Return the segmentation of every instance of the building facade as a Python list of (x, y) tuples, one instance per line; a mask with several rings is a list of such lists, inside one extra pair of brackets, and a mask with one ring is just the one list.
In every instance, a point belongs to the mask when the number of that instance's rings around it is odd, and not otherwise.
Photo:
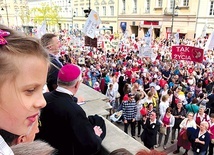
[(214, 26), (214, 0), (0, 0), (0, 23), (13, 27), (19, 27), (27, 25), (37, 26), (33, 21), (34, 16), (30, 15), (29, 16), (31, 8), (38, 7), (43, 3), (53, 4), (59, 6), (61, 9), (59, 13), (60, 18), (57, 25), (48, 27), (50, 32), (53, 28), (56, 32), (61, 29), (72, 30), (82, 30), (86, 21), (88, 12), (91, 9), (95, 10), (99, 15), (102, 23), (99, 27), (100, 31), (103, 32), (107, 31), (121, 35), (125, 33), (129, 36), (134, 35), (139, 38), (143, 37), (150, 27), (153, 26), (153, 38), (170, 38), (174, 33), (179, 32), (181, 38), (186, 38), (193, 39), (194, 37), (207, 36), (213, 31)]
[(196, 21), (195, 26), (196, 38), (201, 37), (199, 36), (205, 37), (203, 36), (208, 36), (213, 32), (214, 26), (214, 0), (199, 0), (198, 5), (198, 7), (196, 15)]
[(102, 32), (109, 31), (111, 32), (109, 33), (117, 32), (118, 30), (118, 14), (117, 10), (118, 4), (118, 0), (73, 0), (73, 11), (74, 9), (73, 23), (74, 29), (77, 29), (82, 30), (86, 21), (88, 12), (88, 10), (92, 9), (98, 13), (102, 22), (102, 23), (99, 27), (99, 28)]
[[(197, 0), (179, 0), (181, 1), (173, 0), (146, 0), (142, 1), (138, 0), (120, 0), (119, 5), (118, 25), (122, 22), (126, 22), (128, 34), (135, 34), (136, 37), (142, 37), (148, 30), (152, 25), (153, 29), (153, 37), (156, 38), (158, 37), (163, 38), (170, 38), (171, 32), (174, 33), (179, 32), (180, 37), (190, 38), (194, 37), (194, 28), (196, 16), (197, 8)], [(133, 5), (127, 5), (131, 3)]]
[(0, 24), (4, 24), (4, 25), (19, 29), (19, 28), (23, 27), (21, 26), (27, 22), (28, 22), (29, 18), (27, 0), (0, 0)]
[(130, 36), (134, 34), (136, 38), (137, 37), (143, 37), (148, 30), (152, 25), (153, 29), (153, 38), (170, 38), (171, 33), (175, 33), (179, 32), (180, 38), (185, 38), (192, 39), (200, 36), (204, 28), (206, 23), (208, 23), (206, 27), (206, 34), (209, 35), (212, 31), (213, 27), (212, 26), (214, 18), (213, 17), (213, 0), (193, 0), (92, 0), (73, 0), (73, 7), (75, 15), (73, 19), (74, 27), (81, 30), (84, 26), (86, 20), (84, 16), (84, 9), (90, 8), (94, 10), (99, 13), (102, 23), (99, 29), (111, 29), (114, 33), (118, 33), (122, 34), (124, 33), (121, 27), (125, 25), (126, 33)]

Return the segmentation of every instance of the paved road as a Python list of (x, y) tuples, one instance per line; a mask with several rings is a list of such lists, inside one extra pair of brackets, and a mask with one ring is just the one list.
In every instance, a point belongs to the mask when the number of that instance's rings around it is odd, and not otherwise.
[[(176, 140), (174, 144), (171, 144), (171, 137), (170, 135), (169, 140), (166, 146), (167, 146), (167, 150), (166, 148), (165, 153), (166, 151), (168, 155), (173, 155), (173, 151), (177, 150), (176, 149)], [(122, 130), (124, 129), (123, 123), (114, 123), (113, 121), (114, 124)], [(155, 149), (160, 151), (164, 151), (163, 147), (163, 145), (164, 137), (163, 137), (161, 146), (159, 148), (155, 148)], [(181, 155), (186, 151), (182, 148), (180, 148), (180, 153), (176, 154), (179, 155)], [(136, 140), (142, 143), (143, 145), (143, 143), (140, 139), (140, 138), (136, 136)], [(190, 151), (188, 151), (188, 155), (193, 155), (193, 153), (190, 149)], [(130, 135), (131, 131), (130, 133), (130, 125), (129, 128), (128, 134)]]

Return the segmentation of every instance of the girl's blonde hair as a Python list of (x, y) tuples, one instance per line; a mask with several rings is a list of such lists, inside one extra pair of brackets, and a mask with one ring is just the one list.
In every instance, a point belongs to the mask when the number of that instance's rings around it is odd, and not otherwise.
[(39, 39), (29, 36), (27, 36), (23, 33), (13, 30), (3, 25), (0, 25), (0, 30), (2, 30), (10, 33), (10, 35), (9, 36), (3, 37), (7, 42), (7, 44), (3, 45), (4, 44), (0, 45), (0, 88), (3, 83), (9, 76), (13, 78), (14, 78), (18, 75), (19, 71), (18, 65), (19, 65), (16, 60), (16, 58), (21, 57), (28, 58), (28, 56), (32, 56), (39, 57), (45, 60), (49, 61), (48, 58), (49, 58), (48, 53), (44, 47), (41, 44)]

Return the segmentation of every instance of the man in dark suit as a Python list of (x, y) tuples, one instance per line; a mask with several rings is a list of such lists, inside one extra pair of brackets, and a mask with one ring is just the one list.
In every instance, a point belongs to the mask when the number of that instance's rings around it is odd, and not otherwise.
[(88, 155), (95, 154), (99, 151), (101, 147), (102, 137), (103, 132), (100, 126), (93, 125), (86, 116), (86, 114), (82, 108), (77, 104), (77, 98), (74, 96), (78, 90), (82, 79), (80, 67), (71, 64), (67, 64), (60, 69), (58, 76), (58, 86), (56, 90), (44, 94), (45, 99), (47, 103), (46, 107), (42, 109), (40, 117), (41, 124), (40, 128), (40, 132), (36, 135), (36, 139), (41, 139), (47, 142), (52, 146), (58, 150), (58, 155)]
[(143, 127), (144, 130), (141, 136), (141, 140), (143, 141), (145, 146), (150, 149), (154, 149), (154, 145), (156, 145), (157, 141), (156, 142), (157, 136), (157, 134), (160, 128), (160, 124), (158, 120), (156, 118), (157, 116), (155, 111), (152, 111), (149, 116), (149, 118), (144, 117), (143, 120), (144, 120)]
[(62, 64), (59, 60), (57, 54), (58, 56), (60, 44), (59, 40), (55, 34), (49, 33), (45, 33), (41, 38), (41, 42), (43, 46), (44, 47), (48, 50), (50, 58), (51, 64), (48, 72), (47, 81), (47, 86), (50, 92), (56, 89), (57, 87), (57, 77), (59, 70), (63, 65)]

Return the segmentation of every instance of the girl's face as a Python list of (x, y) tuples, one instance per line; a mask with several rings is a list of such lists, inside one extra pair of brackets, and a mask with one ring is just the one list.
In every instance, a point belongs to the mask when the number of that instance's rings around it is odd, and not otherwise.
[(48, 70), (48, 62), (43, 59), (34, 56), (30, 56), (24, 57), (25, 56), (16, 58), (16, 66), (18, 70), (18, 74), (16, 74), (15, 78), (8, 76), (7, 80), (5, 80), (0, 90), (0, 119), (1, 117), (0, 125), (0, 129), (3, 129), (14, 134), (20, 135), (24, 135), (28, 133), (32, 126), (38, 118), (39, 113), (41, 108), (43, 108), (46, 104), (42, 91), (45, 84)]

